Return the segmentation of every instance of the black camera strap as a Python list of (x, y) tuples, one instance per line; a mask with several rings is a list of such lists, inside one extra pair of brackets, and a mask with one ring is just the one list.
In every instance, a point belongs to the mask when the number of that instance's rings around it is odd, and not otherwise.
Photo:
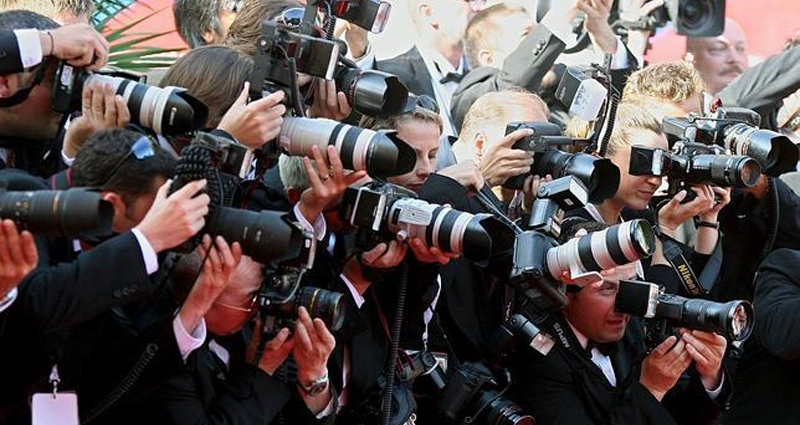
[(720, 244), (718, 244), (711, 258), (698, 279), (688, 261), (683, 254), (683, 250), (678, 242), (662, 234), (660, 238), (662, 245), (664, 255), (679, 278), (688, 295), (692, 297), (703, 297), (709, 294), (715, 283), (720, 270), (721, 262), (721, 251)]

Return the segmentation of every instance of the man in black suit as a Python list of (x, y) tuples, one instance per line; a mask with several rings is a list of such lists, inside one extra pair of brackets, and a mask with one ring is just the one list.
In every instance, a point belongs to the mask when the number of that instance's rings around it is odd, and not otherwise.
[[(51, 110), (51, 100), (56, 61), (48, 60), (35, 66), (45, 56), (63, 57), (77, 64), (88, 64), (94, 70), (103, 65), (107, 58), (108, 45), (98, 33), (89, 31), (86, 26), (75, 27), (77, 34), (55, 37), (58, 24), (47, 18), (29, 11), (19, 10), (0, 13), (0, 31), (6, 31), (6, 44), (9, 40), (8, 31), (31, 29), (44, 32), (46, 51), (42, 51), (41, 41), (36, 33), (22, 32), (24, 50), (19, 51), (19, 45), (14, 48), (5, 47), (7, 56), (2, 65), (9, 72), (23, 68), (22, 72), (0, 76), (0, 158), (2, 167), (11, 164), (41, 177), (48, 177), (63, 168), (61, 162), (59, 134), (64, 116)], [(78, 42), (84, 45), (75, 47)]]
[(777, 424), (794, 424), (800, 416), (800, 405), (796, 402), (800, 396), (800, 339), (796, 329), (800, 316), (800, 276), (797, 265), (800, 260), (800, 251), (793, 249), (779, 249), (770, 254), (760, 267), (756, 280), (754, 307), (758, 312), (753, 333), (744, 345), (745, 354), (739, 364), (735, 381), (737, 389), (731, 402), (731, 408), (723, 415), (721, 423), (728, 425), (762, 423)]
[(409, 0), (410, 15), (416, 30), (417, 44), (406, 52), (394, 58), (377, 62), (374, 68), (395, 75), (408, 87), (410, 92), (419, 95), (426, 95), (436, 100), (440, 110), (445, 136), (455, 135), (457, 131), (454, 127), (450, 117), (451, 100), (460, 80), (470, 67), (464, 56), (463, 36), (470, 17), (470, 3), (482, 3), (457, 0)]
[[(4, 342), (20, 349), (3, 351), (4, 361), (20, 366), (4, 372), (4, 406), (0, 412), (0, 422), (27, 412), (18, 409), (26, 404), (24, 400), (34, 391), (48, 390), (46, 379), (54, 360), (50, 354), (58, 353), (56, 361), (62, 368), (62, 381), (67, 387), (84, 382), (82, 402), (92, 403), (91, 390), (98, 390), (95, 397), (103, 391), (93, 387), (85, 379), (113, 379), (114, 375), (84, 374), (86, 368), (114, 365), (112, 358), (126, 350), (115, 351), (115, 343), (120, 342), (128, 348), (136, 347), (140, 341), (118, 337), (127, 334), (116, 327), (113, 313), (109, 309), (122, 307), (136, 301), (146, 302), (159, 287), (152, 277), (159, 269), (159, 254), (180, 244), (202, 228), (209, 200), (207, 195), (194, 196), (204, 185), (195, 181), (167, 198), (168, 184), (162, 184), (172, 174), (173, 158), (158, 148), (144, 135), (126, 130), (117, 130), (95, 135), (80, 152), (73, 171), (74, 184), (100, 188), (102, 198), (111, 203), (114, 209), (113, 230), (120, 234), (94, 246), (67, 240), (45, 241), (39, 244), (40, 266), (21, 283), (17, 299), (6, 312)], [(94, 354), (105, 360), (89, 365), (84, 361)], [(175, 338), (167, 339), (161, 353), (166, 356)], [(164, 333), (156, 332), (149, 337), (161, 342)]]
[[(484, 197), (494, 204), (494, 208), (504, 212), (517, 209), (508, 207), (525, 196), (502, 188), (508, 178), (529, 173), (533, 160), (532, 153), (510, 148), (519, 140), (532, 134), (527, 130), (519, 130), (505, 136), (506, 125), (513, 121), (546, 121), (548, 116), (547, 106), (534, 94), (518, 89), (487, 93), (475, 102), (467, 115), (458, 140), (453, 146), (459, 164), (471, 161), (479, 165), (480, 174), (485, 183), (480, 190)], [(504, 320), (513, 296), (505, 284), (510, 270), (510, 244), (504, 244), (499, 239), (493, 240), (493, 256), (488, 267), (481, 267), (462, 259), (456, 259), (442, 269), (442, 294), (437, 314), (449, 342), (461, 361), (474, 361), (486, 358), (492, 350), (491, 338)], [(491, 213), (473, 195), (473, 190), (467, 188), (454, 179), (438, 174), (432, 174), (418, 192), (422, 199), (440, 204), (449, 204), (458, 210), (474, 213)], [(538, 186), (538, 178), (528, 175), (523, 192), (530, 198)]]
[[(731, 387), (723, 372), (722, 360), (727, 344), (723, 337), (709, 332), (680, 330), (680, 340), (671, 335), (650, 353), (644, 351), (640, 325), (615, 310), (617, 288), (620, 280), (634, 278), (636, 274), (635, 262), (603, 272), (604, 278), (601, 282), (580, 288), (568, 282), (567, 296), (569, 303), (561, 312), (555, 313), (542, 327), (555, 339), (555, 346), (547, 356), (533, 350), (518, 351), (514, 376), (516, 401), (541, 424), (638, 424), (711, 423), (730, 395)], [(676, 387), (682, 375), (693, 362), (697, 372)], [(589, 222), (593, 229), (599, 227), (598, 223)], [(674, 403), (675, 410), (667, 410)]]

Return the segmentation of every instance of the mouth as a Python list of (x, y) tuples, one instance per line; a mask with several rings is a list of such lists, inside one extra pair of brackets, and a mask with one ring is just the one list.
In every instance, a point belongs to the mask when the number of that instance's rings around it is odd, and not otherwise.
[(655, 191), (648, 191), (640, 190), (638, 192), (641, 198), (642, 198), (649, 201), (654, 195)]

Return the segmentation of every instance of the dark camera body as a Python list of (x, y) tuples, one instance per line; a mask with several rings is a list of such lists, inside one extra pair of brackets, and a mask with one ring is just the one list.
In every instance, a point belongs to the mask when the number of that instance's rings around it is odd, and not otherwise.
[(713, 332), (721, 335), (732, 341), (745, 341), (753, 331), (754, 312), (751, 302), (741, 300), (722, 303), (701, 299), (692, 299), (666, 293), (657, 285), (646, 282), (622, 280), (616, 298), (616, 310), (621, 313), (646, 318), (646, 326), (645, 342), (648, 350), (652, 350), (669, 336), (676, 335), (676, 328), (683, 328)]
[(588, 141), (574, 139), (562, 135), (559, 126), (551, 123), (543, 122), (512, 122), (507, 125), (506, 134), (521, 129), (529, 129), (533, 131), (532, 135), (516, 142), (511, 148), (534, 152), (534, 162), (529, 173), (509, 178), (503, 186), (510, 189), (522, 189), (525, 179), (530, 175), (537, 175), (543, 177), (549, 174), (555, 179), (570, 175), (579, 178), (589, 190), (589, 201), (593, 203), (599, 203), (606, 199), (614, 196), (619, 185), (620, 176), (618, 168), (608, 158), (598, 158), (588, 154), (580, 153), (569, 153), (558, 150), (559, 146), (579, 146), (588, 144)]
[(299, 97), (299, 93), (293, 89), (296, 85), (296, 73), (300, 72), (315, 77), (332, 79), (338, 58), (340, 46), (336, 42), (293, 32), (273, 22), (268, 21), (263, 23), (254, 60), (254, 69), (250, 79), (250, 95), (254, 100), (282, 90), (285, 94), (283, 102), (289, 108), (302, 106), (302, 101)]
[(293, 330), (300, 307), (305, 307), (311, 318), (321, 318), (332, 332), (340, 330), (343, 324), (345, 316), (345, 302), (341, 293), (310, 286), (301, 286), (302, 269), (283, 267), (279, 268), (267, 268), (262, 286), (257, 297), (257, 304), (261, 310), (263, 328), (262, 332), (269, 339), (285, 327)]
[(760, 116), (757, 112), (743, 108), (720, 107), (705, 116), (693, 116), (689, 118), (665, 118), (662, 127), (671, 143), (682, 140), (687, 143), (692, 143), (721, 146), (728, 153), (739, 156), (747, 156), (757, 160), (765, 174), (775, 176), (794, 170), (800, 156), (797, 146), (786, 136), (772, 131), (758, 128), (760, 121)]
[(462, 423), (483, 424), (508, 424), (533, 425), (534, 419), (530, 416), (525, 414), (520, 407), (511, 401), (503, 397), (493, 373), (485, 365), (478, 363), (464, 363), (451, 375), (445, 387), (440, 394), (439, 398), (438, 409), (444, 422), (448, 424)]
[(510, 236), (508, 228), (490, 215), (474, 215), (417, 199), (414, 193), (396, 185), (385, 183), (377, 183), (357, 189), (347, 188), (342, 204), (345, 219), (360, 229), (358, 239), (362, 248), (370, 249), (380, 242), (417, 237), (427, 246), (436, 247), (445, 252), (463, 254), (465, 258), (477, 262), (487, 262), (492, 253), (493, 239)]
[(8, 191), (0, 185), (0, 219), (8, 219), (13, 220), (20, 231), (27, 230), (35, 234), (72, 237), (103, 237), (111, 234), (114, 211), (113, 206), (107, 201), (100, 199), (100, 193), (83, 189), (23, 191)]
[(185, 89), (174, 87), (161, 88), (147, 85), (134, 79), (130, 79), (128, 74), (123, 78), (114, 75), (125, 75), (120, 73), (102, 74), (92, 74), (82, 68), (75, 68), (61, 61), (56, 71), (51, 100), (51, 106), (54, 111), (61, 113), (72, 113), (81, 109), (83, 87), (92, 81), (96, 81), (112, 85), (115, 89), (116, 94), (123, 97), (131, 114), (131, 122), (152, 130), (156, 133), (171, 136), (184, 134), (201, 129), (205, 126), (209, 110), (202, 102), (187, 93)]
[(725, 6), (726, 0), (666, 0), (664, 5), (652, 12), (647, 16), (635, 21), (628, 21), (624, 19), (624, 0), (618, 0), (618, 13), (622, 27), (629, 30), (654, 30), (665, 26), (670, 20), (674, 22), (678, 34), (693, 37), (714, 37), (722, 34), (724, 30)]
[(256, 212), (237, 208), (242, 202), (239, 186), (240, 181), (250, 164), (247, 150), (231, 141), (205, 133), (199, 133), (189, 146), (183, 149), (169, 192), (173, 193), (190, 182), (205, 179), (208, 183), (205, 191), (211, 199), (205, 227), (199, 234), (176, 251), (183, 252), (191, 251), (199, 242), (200, 235), (207, 233), (214, 236), (223, 236), (229, 243), (240, 242), (244, 254), (263, 264), (300, 264), (308, 267), (312, 264), (316, 241), (311, 234), (302, 230), (298, 224), (290, 220), (287, 212), (267, 211)]

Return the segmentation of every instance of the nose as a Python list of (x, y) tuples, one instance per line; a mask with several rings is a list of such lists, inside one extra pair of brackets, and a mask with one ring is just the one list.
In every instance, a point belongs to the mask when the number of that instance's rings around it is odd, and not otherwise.
[(417, 176), (422, 178), (426, 178), (435, 171), (431, 160), (427, 158), (418, 161), (416, 172)]
[(657, 187), (661, 186), (664, 177), (651, 175), (647, 177), (646, 182), (651, 185), (655, 187)]

